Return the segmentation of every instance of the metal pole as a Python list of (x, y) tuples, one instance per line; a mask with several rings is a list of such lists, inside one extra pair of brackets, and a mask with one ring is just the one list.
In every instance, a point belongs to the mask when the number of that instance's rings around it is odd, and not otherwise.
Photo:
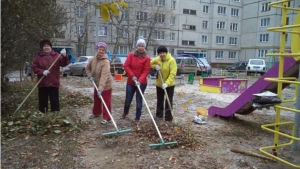
[[(295, 111), (295, 117), (294, 121), (295, 125), (295, 137), (298, 137), (299, 138), (300, 120), (300, 113), (296, 113)], [(296, 109), (299, 110), (300, 110), (300, 90), (298, 90), (298, 93), (296, 103)], [(298, 145), (298, 141), (294, 141), (292, 145), (292, 149), (295, 150), (297, 149)], [(300, 67), (299, 65), (299, 71), (298, 80), (300, 83)], [(300, 87), (300, 85), (297, 86)]]

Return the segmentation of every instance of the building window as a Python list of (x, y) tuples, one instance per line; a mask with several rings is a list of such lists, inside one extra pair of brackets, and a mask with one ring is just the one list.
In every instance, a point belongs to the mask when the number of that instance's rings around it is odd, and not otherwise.
[(155, 46), (153, 49), (153, 55), (156, 56), (157, 54), (157, 48)]
[[(98, 28), (98, 36), (107, 36), (107, 27), (101, 26), (99, 27)], [(96, 36), (96, 25), (94, 28), (95, 32), (94, 30), (94, 36)]]
[(84, 55), (83, 52), (83, 48), (84, 50), (83, 45), (75, 45), (77, 46), (76, 51), (76, 53), (80, 56)]
[(225, 37), (223, 36), (216, 36), (216, 43), (219, 44), (224, 44), (224, 41)]
[(171, 1), (171, 9), (176, 9), (176, 1)]
[(164, 31), (154, 31), (154, 39), (159, 40), (163, 40), (164, 38)]
[(217, 29), (225, 29), (226, 23), (224, 22), (218, 21), (217, 24)]
[(208, 42), (208, 38), (207, 35), (202, 35), (202, 43), (207, 43)]
[(237, 45), (237, 38), (235, 37), (230, 37), (229, 42), (230, 45)]
[(165, 0), (155, 0), (155, 4), (158, 6), (165, 6)]
[(265, 58), (266, 56), (267, 50), (259, 50), (258, 55), (259, 58)]
[(260, 37), (259, 42), (268, 42), (268, 40), (269, 34), (260, 34)]
[(263, 27), (269, 26), (270, 20), (270, 18), (264, 18), (260, 20), (260, 26)]
[(84, 26), (78, 26), (78, 35), (82, 36), (84, 34), (85, 30), (84, 31)]
[(266, 11), (270, 11), (271, 7), (270, 9), (269, 4), (271, 2), (266, 2), (268, 3), (262, 3), (261, 10), (262, 12)]
[(184, 9), (183, 10), (183, 14), (185, 14), (196, 15), (196, 10)]
[(286, 17), (286, 25), (289, 25), (289, 17)]
[(234, 51), (230, 51), (229, 54), (228, 58), (231, 59), (236, 59), (236, 52)]
[(200, 57), (202, 53), (203, 58), (206, 58), (207, 56), (207, 51), (205, 50), (201, 50), (200, 53)]
[(129, 10), (123, 10), (122, 13), (122, 19), (129, 19)]
[(195, 46), (195, 41), (182, 40), (182, 45)]
[(231, 11), (231, 16), (239, 16), (239, 9), (232, 8)]
[(220, 14), (225, 15), (226, 13), (226, 7), (220, 6), (218, 6), (218, 14)]
[(136, 19), (142, 21), (146, 21), (147, 19), (147, 13), (145, 12), (137, 12), (136, 17)]
[(205, 5), (203, 7), (203, 13), (209, 13), (209, 6)]
[(123, 27), (123, 29), (122, 27), (119, 31), (119, 34), (121, 37), (128, 38), (129, 31), (128, 30), (128, 29)]
[(202, 26), (203, 29), (207, 29), (208, 27), (208, 21), (203, 21)]
[(138, 37), (147, 37), (148, 36), (148, 32), (147, 29), (139, 29), (138, 32)]
[(149, 0), (137, 0), (138, 3), (149, 4)]
[(164, 23), (165, 21), (165, 15), (163, 14), (155, 14), (155, 21), (160, 23)]
[(170, 41), (174, 41), (175, 39), (175, 33), (170, 33)]
[(238, 29), (238, 23), (231, 23), (230, 26), (230, 30), (233, 31), (237, 31)]
[(128, 46), (119, 46), (119, 52), (118, 50), (119, 54), (128, 54)]
[(77, 16), (79, 17), (83, 17), (85, 15), (85, 11), (84, 7), (77, 6)]
[(216, 59), (223, 59), (223, 51), (216, 51), (215, 56)]
[(175, 53), (175, 49), (174, 48), (170, 48), (169, 53), (173, 56)]
[(175, 17), (173, 16), (171, 16), (170, 21), (170, 25), (175, 25)]
[(240, 2), (240, 0), (232, 0), (235, 2)]
[(194, 25), (183, 25), (183, 29), (188, 30), (196, 30), (196, 26)]

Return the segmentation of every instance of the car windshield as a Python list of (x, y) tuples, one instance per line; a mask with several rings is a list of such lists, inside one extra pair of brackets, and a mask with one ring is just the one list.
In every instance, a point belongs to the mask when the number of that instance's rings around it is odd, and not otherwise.
[(208, 64), (207, 60), (204, 58), (196, 58), (201, 61), (199, 62), (205, 63), (203, 64)]
[(263, 61), (261, 60), (252, 60), (251, 59), (250, 64), (255, 65), (263, 65)]

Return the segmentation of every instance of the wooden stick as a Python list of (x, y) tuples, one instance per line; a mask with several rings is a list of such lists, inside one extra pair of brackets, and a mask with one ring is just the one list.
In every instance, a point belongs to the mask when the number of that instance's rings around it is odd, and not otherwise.
[(235, 145), (232, 145), (230, 149), (230, 151), (238, 153), (240, 153), (252, 156), (257, 157), (264, 159), (270, 160), (273, 161), (277, 161), (273, 158), (269, 157), (259, 154), (245, 150), (244, 150), (241, 148)]

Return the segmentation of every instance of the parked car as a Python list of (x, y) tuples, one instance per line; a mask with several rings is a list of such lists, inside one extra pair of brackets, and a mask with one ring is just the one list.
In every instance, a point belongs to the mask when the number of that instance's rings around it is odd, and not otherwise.
[(207, 75), (211, 75), (212, 71), (211, 67), (205, 58), (196, 58), (195, 56), (188, 54), (176, 54), (178, 55), (174, 55), (177, 65), (177, 75), (182, 74), (197, 73), (197, 75), (201, 75), (203, 73), (207, 73)]
[(225, 69), (229, 71), (235, 70), (236, 71), (241, 70), (245, 70), (246, 68), (247, 62), (235, 62), (237, 63), (233, 63), (233, 64), (226, 67)]
[(88, 63), (88, 61), (94, 56), (79, 56), (74, 62), (69, 64), (68, 66), (69, 70), (69, 74), (72, 75), (78, 75), (87, 76), (86, 71), (86, 67)]
[(118, 74), (122, 74), (126, 75), (126, 73), (123, 66), (127, 58), (128, 57), (114, 57), (111, 59), (110, 70), (112, 74), (116, 74), (114, 73)]
[(250, 75), (252, 73), (258, 73), (262, 75), (266, 72), (266, 67), (265, 60), (261, 59), (250, 59), (248, 62), (246, 69), (247, 76), (248, 75)]

